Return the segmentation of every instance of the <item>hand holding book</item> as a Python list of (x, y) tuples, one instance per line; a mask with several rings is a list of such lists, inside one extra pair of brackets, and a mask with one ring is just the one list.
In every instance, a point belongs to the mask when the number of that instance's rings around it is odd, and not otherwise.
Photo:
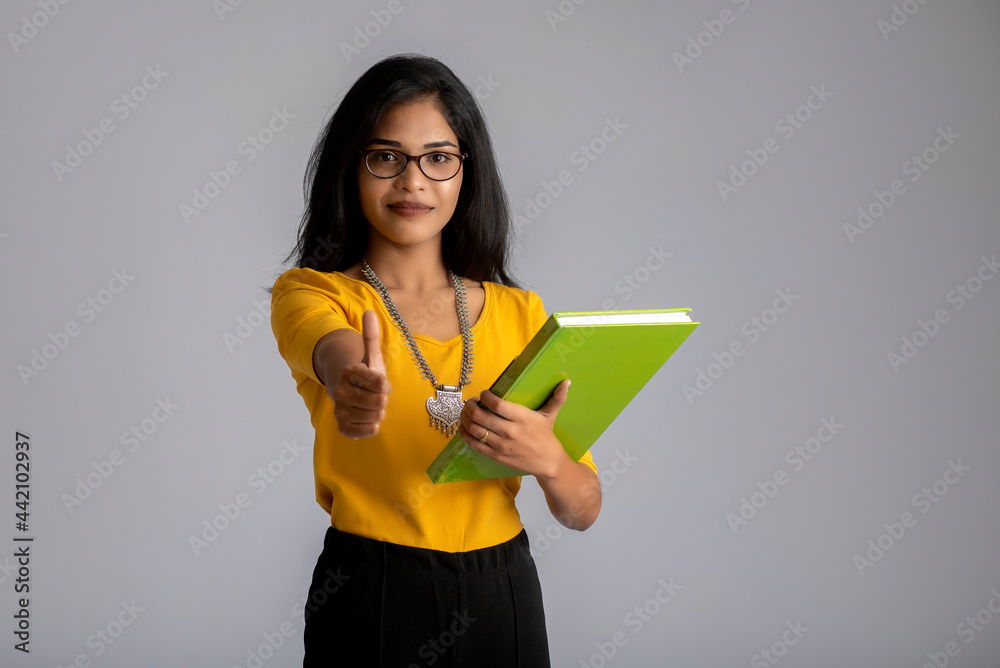
[[(697, 326), (688, 315), (690, 308), (564, 313), (554, 313), (490, 388), (492, 394), (532, 410), (544, 406), (559, 383), (571, 377), (574, 384), (574, 400), (561, 404), (552, 425), (553, 433), (570, 459), (576, 463)], [(484, 435), (485, 428), (467, 430), (454, 436), (426, 470), (433, 483), (479, 480), (530, 474), (534, 473), (487, 456), (470, 444)]]
[(472, 399), (465, 402), (460, 418), (459, 434), (465, 443), (478, 452), (502, 464), (539, 477), (554, 477), (570, 458), (552, 430), (559, 412), (566, 402), (570, 380), (566, 379), (559, 383), (545, 404), (536, 410), (505, 400), (488, 390), (483, 391), (478, 400)]

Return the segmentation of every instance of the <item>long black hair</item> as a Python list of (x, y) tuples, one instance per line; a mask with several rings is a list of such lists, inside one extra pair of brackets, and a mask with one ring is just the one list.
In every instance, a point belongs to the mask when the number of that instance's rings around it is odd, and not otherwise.
[(470, 279), (517, 286), (508, 268), (511, 225), (510, 209), (483, 114), (470, 91), (447, 66), (433, 58), (416, 54), (400, 54), (381, 60), (364, 73), (347, 92), (314, 147), (307, 167), (304, 185), (306, 207), (298, 231), (298, 242), (285, 261), (295, 259), (295, 265), (323, 271), (341, 271), (357, 263), (367, 250), (369, 227), (360, 206), (357, 170), (360, 150), (367, 144), (383, 115), (392, 107), (424, 99), (434, 102), (459, 140), (459, 150), (468, 154), (456, 209), (442, 233), (442, 249), (445, 268)]

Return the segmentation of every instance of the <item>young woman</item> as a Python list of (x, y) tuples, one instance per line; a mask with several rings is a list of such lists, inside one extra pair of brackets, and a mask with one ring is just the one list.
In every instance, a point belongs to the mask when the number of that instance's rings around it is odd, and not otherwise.
[(440, 61), (422, 56), (394, 56), (372, 66), (347, 93), (315, 146), (306, 177), (307, 206), (295, 251), (296, 266), (279, 276), (272, 291), (272, 324), (280, 353), (289, 365), (316, 432), (314, 463), (317, 500), (332, 516), (308, 595), (305, 626), (306, 666), (549, 666), (549, 658), (540, 585), (514, 501), (521, 477), (432, 485), (424, 472), (454, 432), (483, 454), (535, 476), (555, 517), (567, 527), (584, 531), (597, 518), (601, 502), (600, 483), (589, 451), (578, 463), (568, 457), (553, 433), (554, 419), (567, 398), (570, 381), (563, 381), (539, 411), (503, 401), (486, 390), (547, 319), (538, 295), (515, 287), (507, 268), (509, 209), (483, 116), (466, 86)]

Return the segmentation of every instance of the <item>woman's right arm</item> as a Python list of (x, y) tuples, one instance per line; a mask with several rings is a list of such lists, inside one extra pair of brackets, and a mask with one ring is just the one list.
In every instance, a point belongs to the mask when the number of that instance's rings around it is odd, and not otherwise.
[(335, 330), (323, 336), (313, 349), (313, 365), (317, 378), (326, 386), (328, 394), (335, 405), (334, 413), (340, 433), (354, 439), (370, 437), (377, 434), (380, 422), (384, 419), (388, 396), (391, 391), (379, 345), (379, 326), (374, 312), (369, 310), (364, 313), (362, 321), (362, 333), (344, 328)]

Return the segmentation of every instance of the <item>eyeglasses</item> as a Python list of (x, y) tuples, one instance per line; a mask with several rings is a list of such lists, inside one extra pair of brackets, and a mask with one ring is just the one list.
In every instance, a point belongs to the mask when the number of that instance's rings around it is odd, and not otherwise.
[(455, 177), (458, 173), (464, 161), (468, 157), (467, 153), (458, 154), (436, 151), (427, 153), (417, 156), (412, 156), (393, 149), (381, 149), (362, 150), (361, 154), (365, 156), (365, 163), (369, 172), (376, 177), (385, 179), (394, 177), (402, 173), (410, 160), (416, 160), (422, 173), (430, 179), (436, 181), (445, 181)]

